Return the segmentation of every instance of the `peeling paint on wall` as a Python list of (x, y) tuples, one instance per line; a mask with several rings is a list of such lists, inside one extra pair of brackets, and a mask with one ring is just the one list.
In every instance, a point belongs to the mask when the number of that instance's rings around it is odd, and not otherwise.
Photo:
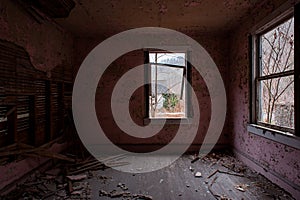
[[(248, 132), (247, 129), (247, 125), (249, 122), (249, 108), (250, 104), (249, 100), (250, 96), (249, 85), (249, 73), (250, 69), (249, 62), (249, 55), (248, 38), (249, 32), (254, 25), (265, 17), (283, 2), (277, 1), (267, 1), (259, 7), (252, 14), (233, 34), (231, 40), (230, 78), (229, 83), (229, 105), (230, 111), (229, 115), (230, 121), (228, 124), (228, 130), (232, 130), (232, 144), (234, 148), (243, 153), (265, 168), (265, 173), (271, 172), (280, 175), (280, 176), (293, 184), (300, 186), (300, 180), (299, 176), (300, 169), (299, 165), (300, 161), (300, 150), (266, 139)], [(276, 181), (275, 179), (271, 181)]]
[(58, 27), (59, 26), (46, 20), (41, 24), (34, 20), (20, 5), (8, 0), (4, 0), (0, 2), (0, 27), (1, 25), (0, 37), (8, 41), (13, 42), (25, 48), (28, 53), (29, 53), (32, 64), (38, 69), (46, 72), (56, 67), (69, 65), (72, 66), (73, 58), (73, 38), (71, 34)]
[[(152, 146), (147, 149), (143, 146), (142, 151), (152, 151), (170, 142), (173, 138), (178, 128), (178, 125), (170, 124), (166, 125), (161, 132), (151, 138), (145, 139), (135, 138), (122, 132), (115, 123), (113, 119), (110, 107), (110, 99), (114, 86), (122, 75), (132, 68), (144, 63), (144, 55), (142, 50), (137, 50), (120, 57), (109, 66), (99, 82), (98, 89), (96, 96), (96, 109), (99, 122), (107, 136), (116, 144), (123, 145), (147, 145)], [(200, 126), (196, 137), (193, 144), (198, 145), (202, 143), (209, 125), (211, 110), (210, 96), (204, 81), (200, 75), (194, 70), (192, 70), (192, 86), (193, 86), (200, 103), (200, 110), (201, 114), (200, 119)], [(203, 45), (207, 50), (216, 63), (224, 80), (225, 87), (227, 83), (227, 69), (228, 57), (226, 57), (224, 49), (227, 49), (229, 45), (227, 35), (197, 35), (199, 36), (192, 36)], [(132, 119), (139, 125), (143, 126), (146, 113), (145, 106), (144, 88), (140, 87), (132, 96), (129, 108)], [(97, 40), (82, 38), (78, 38), (76, 44), (76, 56), (77, 54), (76, 68), (78, 68), (86, 55), (88, 54), (90, 50), (96, 46), (101, 40)], [(229, 144), (228, 136), (225, 127), (222, 135), (219, 140), (219, 144)]]

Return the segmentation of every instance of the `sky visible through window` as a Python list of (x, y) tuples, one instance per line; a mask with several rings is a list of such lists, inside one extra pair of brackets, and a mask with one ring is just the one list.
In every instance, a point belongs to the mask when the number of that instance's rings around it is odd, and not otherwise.
[[(282, 127), (294, 129), (294, 76), (293, 72), (294, 68), (294, 18), (291, 18), (268, 32), (261, 36), (261, 61), (260, 76), (266, 78), (259, 81), (259, 113), (258, 120), (265, 123)], [(279, 75), (275, 77), (271, 75)]]
[(149, 58), (151, 70), (151, 88), (149, 98), (149, 114), (150, 118), (186, 118), (186, 103), (185, 99), (186, 95), (185, 93), (186, 89), (185, 83), (184, 74), (186, 70), (186, 66), (185, 53), (149, 53)]

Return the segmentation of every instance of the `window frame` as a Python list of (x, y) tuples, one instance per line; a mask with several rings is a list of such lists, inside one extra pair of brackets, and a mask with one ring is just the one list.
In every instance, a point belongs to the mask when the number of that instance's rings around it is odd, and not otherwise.
[[(144, 124), (148, 124), (150, 121), (154, 121), (154, 123), (159, 123), (164, 122), (168, 124), (177, 124), (181, 123), (186, 124), (190, 124), (192, 119), (192, 114), (190, 104), (190, 88), (188, 87), (186, 82), (184, 86), (185, 88), (185, 117), (179, 118), (173, 118), (169, 117), (165, 118), (150, 118), (149, 113), (150, 106), (149, 105), (149, 95), (151, 87), (150, 84), (145, 84), (144, 96), (145, 102), (145, 113)], [(158, 65), (175, 67), (184, 68), (183, 73), (183, 78), (184, 76), (191, 86), (192, 85), (191, 72), (191, 66), (188, 60), (189, 60), (191, 51), (187, 48), (180, 48), (178, 47), (171, 51), (160, 50), (159, 48), (145, 48), (144, 51), (144, 65), (145, 69), (144, 71), (145, 83), (148, 83), (151, 77), (151, 70), (150, 65), (155, 63), (150, 63), (150, 58), (149, 53), (185, 53), (185, 60), (186, 66), (180, 66), (169, 64), (158, 64)], [(174, 48), (173, 46), (172, 49)]]
[[(285, 136), (289, 137), (296, 138), (298, 142), (297, 143), (299, 148), (300, 125), (299, 121), (300, 117), (300, 90), (299, 92), (300, 86), (300, 72), (300, 57), (294, 56), (294, 70), (279, 73), (270, 75), (260, 75), (260, 69), (261, 65), (260, 60), (261, 51), (260, 40), (261, 36), (276, 27), (283, 23), (292, 17), (294, 17), (294, 55), (299, 54), (300, 52), (300, 26), (299, 28), (300, 16), (299, 12), (300, 10), (300, 5), (299, 3), (296, 5), (291, 7), (291, 5), (284, 5), (274, 12), (263, 21), (254, 28), (249, 38), (249, 42), (250, 66), (250, 101), (250, 124), (248, 127), (248, 131), (261, 135), (266, 137), (266, 133), (269, 133), (269, 135), (274, 135), (274, 137), (279, 134)], [(259, 82), (267, 78), (274, 78), (281, 75), (285, 76), (290, 75), (294, 75), (294, 129), (291, 129), (274, 125), (264, 123), (258, 121), (259, 104), (258, 100), (259, 96), (258, 92)]]
[[(295, 80), (295, 69), (282, 72), (278, 72), (266, 75), (262, 75), (262, 63), (261, 59), (262, 55), (262, 36), (270, 31), (275, 28), (286, 22), (290, 19), (293, 18), (293, 13), (289, 13), (289, 14), (283, 16), (280, 20), (261, 32), (259, 32), (256, 36), (256, 50), (257, 48), (256, 54), (257, 54), (256, 58), (257, 60), (255, 68), (256, 68), (255, 81), (256, 93), (256, 103), (255, 107), (256, 111), (255, 112), (256, 124), (267, 127), (268, 128), (275, 129), (284, 132), (288, 132), (294, 134), (295, 134), (295, 130), (290, 128), (271, 124), (266, 123), (259, 121), (258, 120), (259, 110), (260, 112), (259, 103), (262, 101), (263, 97), (260, 97), (258, 93), (259, 84), (263, 82), (261, 81), (268, 80), (290, 76), (293, 76)], [(294, 128), (295, 126), (296, 121), (294, 119)], [(294, 104), (296, 103), (294, 98)], [(295, 110), (294, 112), (294, 118), (295, 116)], [(295, 56), (294, 59), (295, 61)]]

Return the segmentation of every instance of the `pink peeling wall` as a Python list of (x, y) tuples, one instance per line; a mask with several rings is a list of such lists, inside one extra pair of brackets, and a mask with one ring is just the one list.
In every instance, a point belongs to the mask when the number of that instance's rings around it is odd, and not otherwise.
[(249, 72), (250, 68), (249, 63), (249, 53), (248, 38), (251, 28), (261, 20), (277, 8), (281, 2), (267, 1), (267, 3), (263, 4), (259, 7), (241, 24), (232, 35), (231, 40), (231, 49), (229, 91), (228, 95), (230, 122), (227, 129), (232, 131), (232, 144), (239, 158), (274, 182), (288, 191), (295, 197), (300, 197), (300, 150), (282, 144), (253, 134), (247, 131), (247, 125), (249, 121)]
[[(163, 146), (172, 140), (176, 133), (178, 126), (173, 124), (165, 126), (161, 132), (150, 138), (144, 139), (132, 137), (121, 131), (114, 121), (111, 111), (110, 104), (112, 91), (119, 78), (130, 69), (136, 66), (143, 64), (144, 60), (144, 55), (142, 50), (137, 50), (120, 57), (111, 64), (106, 71), (99, 82), (98, 89), (96, 96), (96, 109), (99, 122), (107, 136), (115, 143), (129, 150), (141, 152), (154, 150)], [(207, 130), (210, 120), (210, 106), (211, 106), (209, 93), (201, 76), (193, 69), (192, 76), (192, 83), (200, 104), (200, 111), (201, 115), (199, 124), (200, 124), (198, 132), (193, 144), (193, 148), (189, 150), (198, 150), (199, 146), (202, 142)], [(227, 70), (228, 58), (223, 50), (228, 48), (228, 39), (227, 35), (220, 34), (216, 35), (212, 34), (193, 36), (208, 52), (213, 58), (221, 73), (226, 87), (227, 83)], [(143, 125), (143, 121), (146, 114), (145, 105), (144, 88), (140, 87), (132, 96), (130, 104), (130, 111), (132, 119), (139, 125)], [(95, 47), (102, 40), (96, 40), (84, 38), (77, 38), (75, 43), (76, 49), (76, 68), (78, 68), (91, 49)], [(229, 141), (225, 128), (218, 142), (219, 145), (226, 145)]]

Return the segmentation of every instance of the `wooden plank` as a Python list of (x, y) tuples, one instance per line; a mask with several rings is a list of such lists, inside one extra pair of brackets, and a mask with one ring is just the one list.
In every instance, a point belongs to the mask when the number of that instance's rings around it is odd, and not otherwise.
[(9, 151), (10, 151), (17, 148), (18, 144), (17, 143), (13, 143), (13, 144), (3, 147), (0, 148), (0, 152)]
[(75, 162), (77, 160), (68, 157), (61, 154), (56, 153), (48, 151), (44, 149), (42, 149), (38, 148), (41, 150), (32, 151), (31, 154), (26, 153), (26, 155), (33, 156), (39, 156), (48, 157), (53, 159), (57, 159), (71, 162)]
[(19, 155), (29, 153), (37, 151), (36, 149), (25, 149), (27, 150), (22, 149), (19, 149), (15, 150), (11, 150), (13, 151), (7, 150), (9, 151), (0, 152), (0, 157), (5, 157), (10, 156), (14, 155), (12, 156)]
[[(8, 131), (9, 143), (17, 142), (18, 141), (17, 134), (17, 130), (16, 132), (17, 126), (17, 114), (16, 110), (13, 112), (8, 116), (7, 115)], [(12, 108), (11, 106), (10, 109)]]

